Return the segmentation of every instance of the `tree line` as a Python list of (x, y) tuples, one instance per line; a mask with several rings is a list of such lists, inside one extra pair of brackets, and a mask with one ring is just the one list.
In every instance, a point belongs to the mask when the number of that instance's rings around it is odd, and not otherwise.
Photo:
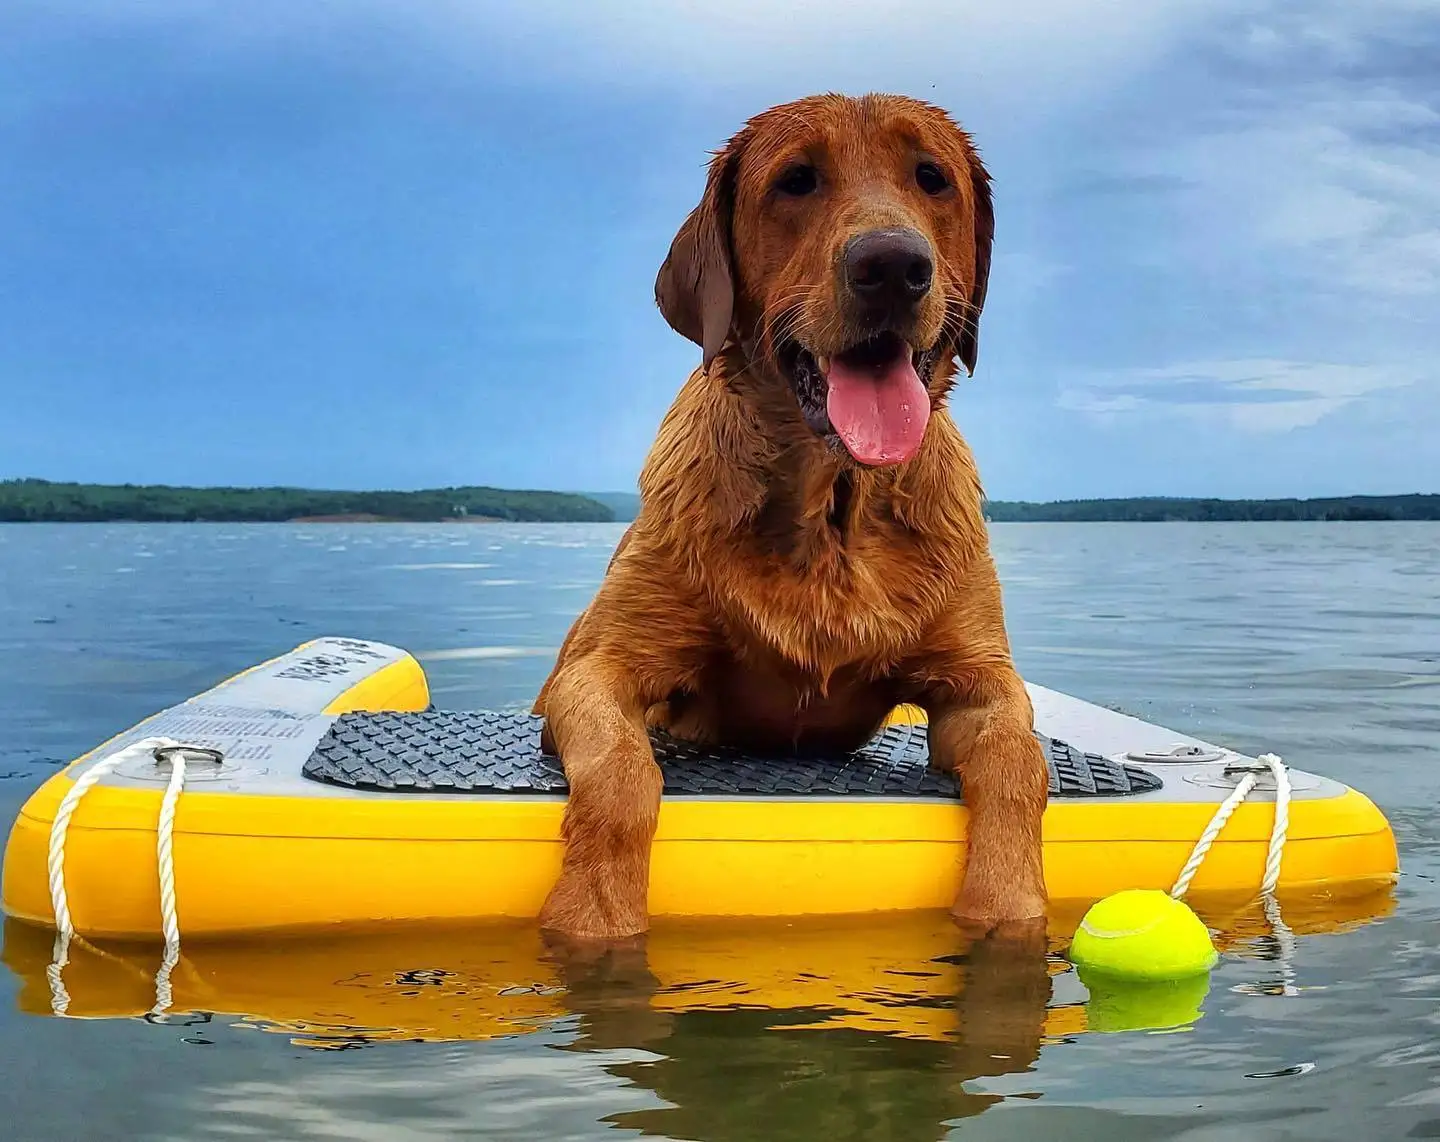
[[(100, 485), (22, 479), (0, 481), (0, 522), (278, 522), (319, 517), (429, 522), (471, 518), (524, 522), (605, 522), (632, 518), (639, 499), (629, 494), (593, 498), (584, 494), (468, 486), (412, 491), (352, 491), (270, 487), (183, 487), (160, 485)], [(1073, 500), (1051, 502), (987, 501), (986, 518), (993, 522), (1342, 521), (1383, 520), (1440, 520), (1440, 495), (1413, 495), (1251, 500), (1151, 497)]]
[(1045, 503), (990, 501), (984, 506), (987, 518), (994, 522), (1157, 522), (1180, 521), (1311, 521), (1440, 520), (1440, 495), (1417, 494), (1389, 496), (1358, 496), (1306, 499), (1231, 500), (1152, 497), (1074, 500)]
[(0, 481), (0, 521), (7, 522), (283, 522), (303, 518), (332, 517), (421, 522), (467, 519), (488, 519), (521, 522), (611, 522), (615, 515), (608, 506), (580, 494), (545, 491), (510, 490), (473, 486), (410, 491), (359, 491), (317, 490), (283, 487), (181, 487), (157, 485), (100, 485), (23, 479)]

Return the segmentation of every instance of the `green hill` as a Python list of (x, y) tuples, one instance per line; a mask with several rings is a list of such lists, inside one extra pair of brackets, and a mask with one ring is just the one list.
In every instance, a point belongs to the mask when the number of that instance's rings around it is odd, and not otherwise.
[(986, 517), (994, 522), (1154, 522), (1179, 521), (1335, 521), (1396, 520), (1440, 520), (1440, 495), (1415, 494), (1390, 496), (1359, 496), (1307, 499), (1235, 500), (1150, 497), (1122, 499), (1095, 499), (1040, 503), (989, 501), (985, 507)]
[[(639, 511), (639, 495), (630, 492), (574, 493), (467, 486), (413, 491), (318, 490), (284, 487), (181, 487), (158, 485), (96, 485), (23, 479), (0, 481), (0, 522), (200, 521), (277, 522), (296, 520), (360, 520), (427, 522), (462, 520), (532, 522), (629, 522)], [(1075, 522), (1440, 520), (1440, 494), (1301, 499), (1239, 500), (1151, 497), (1034, 502), (988, 501), (984, 508), (991, 522)]]
[[(986, 515), (992, 522), (1110, 522), (1372, 520), (1440, 520), (1440, 495), (1360, 496), (1314, 499), (1238, 500), (1150, 497), (1043, 502), (991, 501), (986, 504)], [(631, 521), (639, 511), (640, 499), (634, 492), (585, 493), (613, 509), (617, 521)]]
[(298, 519), (340, 519), (422, 522), (470, 519), (527, 522), (610, 522), (616, 517), (609, 507), (585, 496), (549, 491), (509, 490), (484, 487), (457, 487), (412, 491), (364, 491), (318, 490), (282, 487), (179, 487), (156, 485), (96, 485), (25, 479), (0, 482), (0, 522), (184, 522), (189, 521), (280, 522)]
[(640, 509), (640, 496), (633, 492), (587, 492), (582, 494), (607, 506), (614, 514), (614, 519), (618, 522), (628, 522), (635, 519)]

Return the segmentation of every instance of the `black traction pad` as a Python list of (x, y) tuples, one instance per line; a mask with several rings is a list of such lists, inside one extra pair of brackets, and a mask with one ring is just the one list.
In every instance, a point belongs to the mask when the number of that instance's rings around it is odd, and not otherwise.
[[(429, 712), (414, 713), (353, 713), (340, 716), (303, 766), (303, 776), (318, 781), (376, 793), (513, 794), (564, 794), (568, 788), (560, 760), (540, 750), (541, 718), (524, 712)], [(954, 798), (960, 793), (955, 779), (928, 767), (928, 735), (925, 725), (887, 727), (857, 752), (832, 758), (758, 756), (736, 749), (698, 747), (652, 730), (651, 739), (664, 776), (664, 793), (671, 796), (870, 797)], [(1164, 783), (1152, 771), (1083, 752), (1059, 740), (1038, 736), (1046, 753), (1051, 798), (1120, 797), (1158, 790)]]

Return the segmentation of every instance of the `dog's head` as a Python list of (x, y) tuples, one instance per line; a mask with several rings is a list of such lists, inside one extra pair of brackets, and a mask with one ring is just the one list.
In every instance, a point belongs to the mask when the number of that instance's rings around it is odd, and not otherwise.
[(731, 339), (742, 348), (761, 381), (789, 387), (809, 428), (866, 466), (902, 463), (918, 451), (931, 410), (953, 383), (955, 357), (972, 373), (976, 363), (978, 323), (986, 292), (993, 228), (989, 178), (967, 134), (940, 109), (906, 97), (824, 95), (772, 108), (750, 120), (712, 161), (704, 196), (678, 232), (656, 282), (656, 301), (672, 328), (701, 346), (707, 367)]

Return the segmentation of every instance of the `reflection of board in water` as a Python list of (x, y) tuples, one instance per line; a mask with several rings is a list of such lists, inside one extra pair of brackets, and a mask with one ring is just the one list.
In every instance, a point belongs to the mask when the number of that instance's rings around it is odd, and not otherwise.
[[(593, 968), (551, 955), (531, 923), (459, 928), (408, 925), (377, 930), (187, 943), (173, 978), (172, 1020), (194, 1011), (242, 1020), (316, 1047), (413, 1040), (480, 1040), (548, 1028), (567, 1015), (582, 1014), (585, 1035), (599, 1035), (606, 1021), (688, 1019), (710, 1012), (755, 1009), (780, 1024), (941, 1043), (963, 1034), (962, 1009), (987, 1000), (978, 992), (957, 1006), (977, 967), (969, 945), (942, 911), (801, 920), (658, 921), (640, 958), (611, 955)], [(91, 1018), (137, 1018), (152, 1010), (159, 950), (151, 945), (103, 944), (100, 955), (78, 943), (64, 972), (70, 1015)], [(1038, 946), (1027, 954), (1055, 979), (1034, 1013), (1035, 1034), (1049, 1040), (1086, 1032), (1085, 991), (1060, 955), (1081, 914), (1061, 909), (1050, 920), (1050, 957)], [(3, 957), (21, 983), (19, 1005), (27, 1014), (50, 1015), (52, 934), (40, 928), (7, 920)], [(1389, 914), (1391, 894), (1384, 889), (1367, 897), (1287, 902), (1286, 920), (1297, 935), (1330, 933)], [(1263, 952), (1264, 917), (1237, 901), (1197, 901), (1203, 917), (1221, 932), (1219, 947), (1254, 946)]]
[[(374, 934), (346, 939), (280, 940), (228, 946), (193, 944), (175, 981), (177, 1004), (222, 1024), (240, 1019), (311, 1049), (342, 1050), (428, 1039), (482, 1039), (556, 1029), (547, 1042), (568, 1051), (597, 1052), (605, 1069), (671, 1105), (621, 1113), (605, 1121), (639, 1135), (741, 1142), (824, 1135), (833, 1141), (908, 1139), (940, 1122), (976, 1115), (1000, 1099), (963, 1088), (970, 1079), (1025, 1073), (1044, 1044), (1083, 1025), (1083, 1008), (1053, 1006), (1045, 949), (985, 948), (970, 956), (946, 916), (875, 918), (864, 924), (661, 925), (651, 936), (649, 952), (605, 956), (599, 963), (556, 965), (530, 927)], [(77, 1016), (142, 1014), (147, 1008), (147, 956), (131, 948), (112, 961), (78, 950), (67, 972)], [(47, 1009), (49, 941), (42, 932), (10, 922), (4, 959), (23, 979), (21, 1006), (39, 1015)], [(192, 1038), (207, 1028), (176, 1029)], [(185, 1024), (178, 1010), (166, 1023)]]

